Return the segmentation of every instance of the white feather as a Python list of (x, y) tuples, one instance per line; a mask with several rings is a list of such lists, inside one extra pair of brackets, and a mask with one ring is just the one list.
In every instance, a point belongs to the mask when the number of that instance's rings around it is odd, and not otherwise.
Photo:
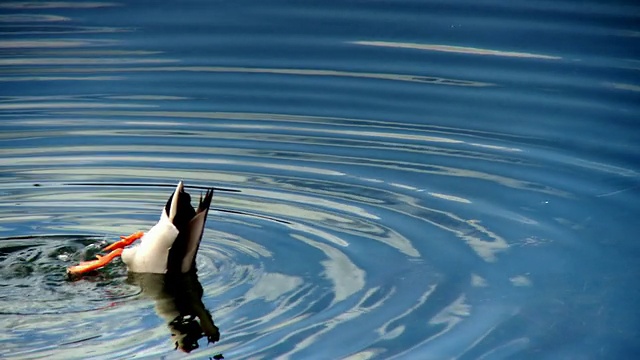
[(173, 221), (177, 213), (178, 207), (178, 203), (179, 195), (183, 190), (183, 183), (184, 182), (180, 181), (176, 188), (176, 189), (173, 195), (170, 209), (169, 218), (170, 221)]
[(141, 238), (141, 242), (133, 247), (124, 249), (122, 255), (122, 260), (128, 266), (129, 271), (137, 273), (157, 273), (161, 274), (166, 273), (167, 269), (168, 254), (172, 246), (178, 235), (178, 230), (172, 223), (164, 210), (158, 223), (154, 226)]

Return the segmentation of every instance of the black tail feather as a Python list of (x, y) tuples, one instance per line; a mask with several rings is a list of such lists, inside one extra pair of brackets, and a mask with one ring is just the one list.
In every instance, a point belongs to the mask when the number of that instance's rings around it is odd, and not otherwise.
[[(213, 189), (209, 188), (206, 192), (204, 198), (201, 193), (197, 210), (192, 207), (190, 203), (190, 197), (188, 193), (180, 194), (180, 205), (178, 214), (179, 224), (174, 221), (174, 225), (178, 228), (179, 232), (178, 236), (169, 252), (168, 266), (167, 273), (182, 273), (182, 265), (186, 257), (188, 257), (189, 249), (195, 247), (196, 254), (202, 236), (213, 194)], [(201, 229), (192, 229), (191, 221), (199, 215), (204, 217)], [(193, 254), (191, 270), (195, 270), (195, 254)], [(192, 231), (198, 231), (198, 234), (191, 234)], [(188, 199), (189, 203), (183, 202), (183, 199)], [(195, 240), (198, 242), (190, 245), (189, 244)], [(170, 197), (168, 204), (172, 201)]]

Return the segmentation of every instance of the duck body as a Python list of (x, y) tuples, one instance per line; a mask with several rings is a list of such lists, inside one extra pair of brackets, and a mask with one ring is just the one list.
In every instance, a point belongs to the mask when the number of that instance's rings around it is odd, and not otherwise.
[[(147, 233), (137, 232), (107, 247), (103, 250), (112, 252), (104, 256), (97, 256), (97, 260), (83, 262), (79, 265), (68, 268), (67, 272), (70, 276), (79, 275), (99, 268), (104, 266), (115, 257), (120, 256), (130, 272), (137, 273), (170, 274), (183, 274), (196, 271), (195, 259), (202, 237), (214, 189), (208, 189), (205, 196), (201, 195), (197, 209), (192, 208), (190, 195), (185, 191), (181, 180), (164, 207), (159, 220)], [(138, 239), (142, 241), (131, 247), (126, 247)]]

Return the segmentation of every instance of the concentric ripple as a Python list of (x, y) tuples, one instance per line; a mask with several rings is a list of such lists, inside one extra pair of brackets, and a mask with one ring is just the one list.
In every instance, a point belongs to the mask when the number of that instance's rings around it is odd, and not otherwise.
[[(382, 359), (625, 358), (637, 348), (637, 244), (628, 239), (637, 233), (640, 198), (637, 53), (637, 5), (552, 3), (544, 4), (398, 2), (305, 4), (284, 2), (146, 6), (136, 2), (17, 2), (0, 5), (0, 250), (0, 357), (15, 359), (48, 358), (210, 358), (219, 353), (230, 359)], [(214, 185), (215, 195), (198, 257), (198, 276), (180, 302), (156, 279), (136, 279), (119, 260), (99, 272), (75, 281), (67, 279), (64, 268), (91, 257), (118, 236), (148, 229), (156, 222), (171, 190), (182, 179), (192, 195)], [(180, 335), (194, 323), (177, 317), (179, 307), (190, 306), (204, 331), (207, 313), (221, 332), (214, 344)]]
[[(254, 121), (269, 121), (267, 129), (224, 137), (225, 147), (204, 147), (226, 123), (180, 122), (180, 128), (192, 130), (168, 138), (157, 134), (171, 131), (176, 122), (154, 121), (148, 129), (144, 113), (137, 120), (113, 121), (107, 129), (97, 121), (4, 123), (17, 129), (12, 141), (28, 142), (46, 126), (48, 137), (67, 145), (46, 149), (25, 146), (5, 151), (4, 165), (12, 168), (2, 207), (4, 232), (36, 235), (3, 239), (3, 284), (12, 290), (4, 295), (4, 325), (19, 330), (19, 315), (28, 314), (52, 317), (51, 322), (26, 326), (19, 339), (46, 338), (30, 342), (30, 351), (18, 351), (23, 345), (15, 337), (6, 352), (20, 357), (46, 353), (54, 342), (57, 351), (77, 349), (116, 356), (105, 349), (118, 348), (117, 356), (166, 354), (171, 348), (166, 322), (153, 311), (154, 301), (125, 279), (122, 263), (74, 283), (64, 280), (64, 267), (91, 256), (102, 245), (120, 235), (148, 228), (156, 221), (175, 179), (183, 179), (193, 192), (210, 185), (235, 191), (218, 191), (198, 258), (199, 278), (204, 290), (203, 300), (222, 332), (222, 341), (213, 348), (229, 357), (268, 357), (278, 355), (337, 358), (345, 356), (381, 357), (427, 351), (437, 357), (457, 352), (464, 354), (490, 351), (497, 346), (509, 354), (525, 350), (529, 342), (516, 339), (506, 344), (487, 335), (527, 319), (528, 301), (541, 270), (531, 263), (559, 254), (548, 246), (560, 241), (566, 247), (576, 240), (565, 226), (581, 226), (567, 218), (550, 218), (541, 213), (550, 203), (566, 207), (578, 193), (516, 176), (515, 172), (500, 173), (500, 164), (532, 171), (545, 165), (538, 159), (519, 157), (524, 144), (506, 143), (497, 136), (414, 128), (410, 137), (398, 132), (396, 125), (361, 134), (356, 141), (326, 135), (339, 134), (344, 125), (311, 124), (289, 118), (286, 126), (253, 116)], [(379, 146), (379, 134), (384, 134), (388, 151), (373, 160), (361, 154)], [(495, 203), (460, 188), (469, 182), (492, 193)], [(476, 170), (456, 168), (457, 158), (492, 164)], [(285, 148), (295, 143), (324, 150), (313, 154), (295, 153)], [(501, 206), (500, 193), (508, 190), (512, 201), (522, 202), (522, 208)], [(96, 326), (100, 326), (97, 335), (89, 337), (76, 326)], [(418, 162), (419, 156), (433, 156), (432, 164)], [(580, 171), (591, 172), (596, 164), (586, 162)], [(283, 134), (305, 125), (304, 134)], [(603, 187), (595, 196), (616, 196)], [(188, 138), (189, 145), (176, 145), (182, 136)], [(450, 166), (438, 165), (438, 158), (446, 159)], [(75, 145), (81, 139), (95, 145)], [(241, 147), (249, 141), (256, 150)], [(113, 141), (137, 145), (112, 145)], [(596, 251), (584, 245), (580, 251)], [(446, 345), (455, 337), (455, 347)]]

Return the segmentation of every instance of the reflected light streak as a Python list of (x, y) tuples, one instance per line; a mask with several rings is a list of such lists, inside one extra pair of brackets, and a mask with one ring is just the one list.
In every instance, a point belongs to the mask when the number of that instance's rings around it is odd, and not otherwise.
[[(448, 127), (431, 125), (409, 124), (405, 123), (400, 125), (396, 122), (388, 120), (375, 120), (349, 117), (321, 116), (297, 114), (266, 113), (254, 112), (225, 112), (203, 111), (162, 111), (132, 112), (121, 111), (103, 114), (109, 116), (137, 116), (160, 117), (213, 119), (257, 121), (307, 123), (338, 126), (345, 125), (371, 128), (413, 130), (427, 132), (460, 135), (470, 135), (476, 137), (490, 137), (509, 138), (515, 141), (521, 141), (529, 139), (542, 139), (535, 137), (512, 136), (503, 132), (473, 130), (462, 128)], [(91, 112), (68, 112), (63, 115), (74, 115), (78, 114), (91, 115), (101, 115), (101, 113)], [(182, 126), (189, 126), (189, 120), (181, 121)]]
[(25, 48), (54, 48), (77, 47), (91, 46), (96, 44), (90, 41), (78, 40), (4, 40), (0, 42), (0, 49)]
[(156, 107), (156, 105), (134, 104), (118, 104), (100, 103), (78, 102), (69, 102), (67, 103), (63, 102), (51, 103), (22, 103), (14, 104), (6, 103), (0, 104), (0, 110), (16, 110), (39, 109), (54, 109), (77, 108), (120, 108), (137, 107), (135, 108), (145, 107), (149, 108)]
[[(179, 100), (188, 100), (192, 98), (180, 96), (154, 95), (121, 95), (113, 96), (106, 96), (105, 98), (109, 99), (128, 100), (134, 100), (163, 101), (172, 100), (170, 101)], [(182, 125), (182, 123), (174, 123), (178, 124)]]
[[(509, 246), (505, 239), (481, 225), (477, 220), (466, 220), (452, 213), (440, 210), (428, 208), (420, 205), (417, 200), (409, 196), (397, 194), (399, 204), (403, 204), (408, 210), (398, 207), (388, 209), (410, 217), (426, 222), (446, 231), (450, 232), (470, 246), (475, 253), (486, 262), (492, 263), (496, 261), (498, 253), (507, 250)], [(422, 214), (416, 214), (416, 210), (422, 210)], [(484, 240), (479, 236), (482, 235), (490, 240)]]
[(45, 15), (23, 14), (12, 14), (8, 15), (0, 15), (0, 22), (6, 23), (13, 22), (53, 22), (70, 21), (71, 19), (67, 17), (52, 15)]
[(362, 351), (346, 357), (344, 360), (367, 360), (377, 358), (381, 358), (383, 353), (385, 352), (385, 349), (379, 348), (375, 348), (377, 349), (370, 349)]
[(486, 279), (476, 274), (472, 273), (471, 276), (471, 285), (475, 287), (484, 287), (488, 286)]
[[(436, 143), (442, 143), (465, 144), (470, 146), (510, 152), (522, 152), (522, 149), (488, 144), (472, 143), (462, 140), (442, 136), (420, 135), (419, 133), (429, 134), (431, 133), (460, 135), (455, 133), (455, 128), (449, 131), (435, 130), (430, 128), (424, 129), (413, 129), (411, 134), (397, 132), (396, 130), (402, 130), (407, 131), (408, 129), (398, 128), (397, 124), (378, 121), (371, 122), (359, 119), (321, 117), (313, 116), (258, 113), (197, 112), (169, 111), (88, 111), (82, 110), (59, 113), (63, 115), (90, 115), (122, 117), (127, 116), (169, 118), (187, 118), (257, 121), (276, 121), (301, 123), (331, 123), (332, 127), (339, 127), (346, 126), (339, 121), (349, 121), (348, 127), (361, 127), (369, 130), (364, 131), (358, 130), (328, 129), (325, 124), (323, 128), (303, 128), (292, 126), (287, 127), (270, 125), (215, 124), (215, 127), (226, 127), (236, 129), (258, 129), (265, 130), (269, 129), (280, 130), (285, 129), (295, 131), (347, 135), (354, 135), (349, 141), (358, 141), (354, 137), (375, 137), (412, 140)], [(137, 122), (131, 121), (130, 124), (151, 125), (171, 125), (180, 124), (183, 128), (190, 126), (187, 122), (155, 122), (145, 121)], [(406, 141), (400, 144), (406, 151), (410, 150)], [(384, 143), (384, 149), (394, 144)], [(386, 131), (371, 131), (371, 129), (381, 129)], [(332, 146), (340, 146), (338, 143), (332, 142)], [(486, 136), (492, 136), (489, 132)], [(376, 147), (368, 145), (372, 148)]]
[(350, 296), (363, 289), (365, 285), (365, 272), (354, 264), (346, 255), (337, 249), (323, 243), (319, 242), (298, 234), (291, 234), (292, 237), (324, 252), (328, 259), (323, 261), (322, 264), (325, 268), (325, 274), (327, 278), (331, 280), (334, 285), (334, 297), (332, 304), (345, 300)]
[(440, 336), (447, 332), (466, 317), (470, 315), (471, 307), (470, 305), (466, 304), (466, 297), (463, 293), (452, 303), (444, 308), (429, 321), (429, 324), (434, 325), (446, 324), (444, 329), (432, 337), (432, 339)]
[(429, 298), (435, 291), (437, 289), (437, 285), (431, 285), (420, 297), (415, 304), (398, 315), (389, 319), (380, 327), (376, 331), (379, 335), (385, 338), (388, 336), (391, 338), (399, 336), (401, 334), (392, 334), (397, 328), (389, 329), (390, 326), (395, 323), (399, 323), (401, 319), (408, 317), (415, 311), (419, 308), (424, 305)]
[(447, 45), (427, 44), (408, 43), (396, 42), (374, 41), (353, 41), (352, 44), (371, 46), (412, 49), (421, 50), (426, 50), (444, 52), (465, 54), (478, 55), (485, 55), (507, 57), (528, 58), (532, 58), (550, 60), (555, 60), (562, 59), (561, 57), (538, 54), (518, 52), (513, 52), (458, 46)]
[[(0, 66), (13, 66), (36, 65), (92, 65), (115, 64), (151, 64), (176, 62), (179, 60), (167, 59), (158, 59), (122, 58), (13, 58), (11, 59), (0, 59)], [(66, 73), (77, 72), (75, 69), (64, 69)], [(88, 69), (91, 73), (98, 72), (93, 69)], [(126, 69), (120, 69), (121, 72), (126, 72)]]
[(613, 83), (608, 82), (604, 83), (605, 86), (620, 90), (623, 90), (635, 92), (640, 92), (640, 85), (621, 83)]
[(303, 280), (299, 277), (291, 276), (278, 273), (264, 273), (259, 279), (247, 292), (245, 295), (247, 303), (248, 302), (255, 299), (264, 299), (265, 301), (272, 302), (285, 294), (294, 290), (303, 284)]
[(106, 2), (90, 2), (92, 1), (81, 2), (47, 1), (38, 2), (32, 1), (15, 1), (13, 2), (8, 2), (0, 3), (0, 8), (9, 9), (19, 9), (23, 10), (38, 9), (67, 8), (82, 9), (92, 8), (109, 7), (118, 6), (118, 3)]
[[(308, 205), (314, 207), (324, 207), (335, 211), (339, 210), (345, 212), (353, 214), (359, 217), (375, 220), (379, 220), (379, 217), (369, 213), (358, 207), (345, 204), (327, 199), (291, 193), (285, 193), (281, 191), (270, 191), (255, 189), (245, 189), (242, 193), (253, 198), (271, 199), (276, 201), (283, 200), (294, 203)], [(282, 214), (296, 214), (296, 216), (305, 219), (310, 219), (322, 221), (327, 220), (331, 222), (347, 222), (342, 215), (330, 215), (325, 212), (311, 212), (318, 213), (314, 216), (311, 214), (306, 214), (302, 217), (300, 212), (305, 210), (298, 207), (283, 209)], [(278, 206), (291, 206), (284, 204), (278, 204)], [(268, 206), (273, 206), (273, 203)]]
[[(59, 34), (89, 34), (112, 33), (132, 32), (134, 29), (126, 28), (107, 27), (85, 26), (76, 26), (54, 25), (47, 25), (47, 30), (37, 30), (41, 28), (34, 25), (24, 25), (4, 25), (0, 30), (0, 34), (8, 35), (9, 34), (13, 36), (18, 35), (47, 35), (47, 36)], [(13, 30), (11, 32), (3, 31), (1, 30), (8, 30), (9, 28)]]
[(83, 77), (61, 76), (34, 76), (30, 77), (26, 76), (22, 76), (20, 77), (0, 77), (0, 82), (11, 82), (34, 81), (117, 81), (127, 79), (123, 76), (87, 76)]
[[(360, 78), (371, 79), (400, 81), (439, 85), (481, 87), (495, 86), (495, 84), (485, 82), (414, 75), (381, 73), (352, 72), (335, 70), (309, 69), (295, 69), (232, 67), (190, 66), (157, 66), (155, 67), (103, 68), (81, 69), (64, 69), (65, 72), (137, 72), (203, 72), (236, 73), (272, 74), (283, 75), (315, 76)], [(54, 65), (57, 63), (46, 63), (46, 61), (52, 59), (46, 59), (41, 63), (37, 63), (38, 59), (28, 59), (38, 65)], [(93, 64), (108, 64), (108, 62), (96, 62)], [(163, 62), (178, 62), (178, 60), (167, 60)], [(56, 71), (55, 69), (45, 69), (50, 72)]]
[(531, 280), (527, 277), (523, 275), (517, 275), (519, 276), (514, 276), (509, 279), (513, 286), (522, 287), (527, 287), (532, 285), (532, 284)]
[(132, 162), (137, 163), (141, 162), (158, 163), (171, 163), (210, 164), (215, 164), (236, 165), (242, 167), (249, 167), (266, 168), (330, 176), (341, 176), (345, 174), (327, 169), (304, 166), (272, 164), (259, 162), (238, 161), (234, 161), (218, 159), (188, 159), (173, 157), (165, 157), (161, 158), (150, 156), (74, 156), (70, 157), (60, 156), (53, 156), (51, 157), (37, 157), (4, 159), (0, 159), (0, 164), (13, 165), (19, 164), (22, 165), (49, 165), (56, 164), (61, 165), (70, 163), (76, 165), (81, 163), (88, 164), (106, 162)]
[(451, 195), (443, 194), (439, 193), (429, 192), (428, 194), (435, 197), (445, 200), (457, 202), (462, 203), (470, 204), (471, 202), (470, 200), (463, 198)]

